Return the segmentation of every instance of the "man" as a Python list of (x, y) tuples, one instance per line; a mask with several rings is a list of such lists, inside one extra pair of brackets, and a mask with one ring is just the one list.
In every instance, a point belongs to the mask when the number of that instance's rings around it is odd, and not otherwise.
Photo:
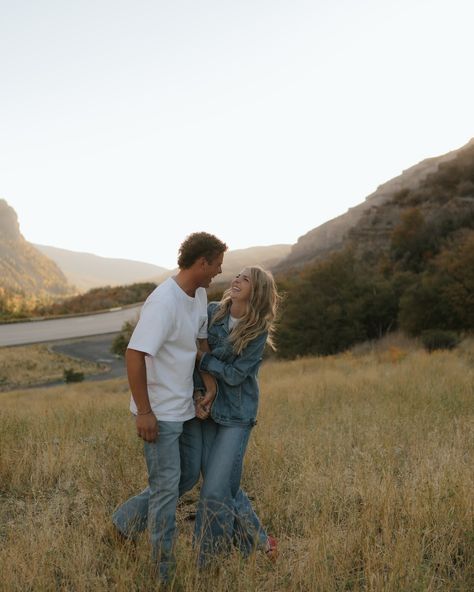
[[(142, 309), (139, 321), (132, 335), (126, 353), (126, 365), (131, 394), (130, 410), (135, 414), (137, 435), (143, 439), (149, 482), (148, 489), (126, 502), (113, 515), (114, 524), (126, 537), (130, 516), (135, 513), (140, 520), (140, 508), (145, 507), (152, 544), (152, 556), (159, 569), (159, 576), (164, 582), (169, 580), (174, 566), (173, 547), (175, 532), (175, 513), (179, 493), (191, 488), (199, 477), (201, 450), (201, 434), (192, 398), (194, 369), (198, 342), (207, 338), (207, 297), (205, 289), (220, 271), (227, 245), (209, 233), (193, 233), (180, 245), (178, 263), (179, 271), (175, 277), (169, 278), (155, 289), (147, 299)], [(200, 404), (203, 409), (209, 407), (215, 395), (215, 389), (209, 388)], [(180, 483), (181, 471), (186, 475), (187, 483)]]

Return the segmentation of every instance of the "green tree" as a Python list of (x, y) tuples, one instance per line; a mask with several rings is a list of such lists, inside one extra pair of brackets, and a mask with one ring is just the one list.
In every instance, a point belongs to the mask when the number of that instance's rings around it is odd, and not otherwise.
[(452, 317), (452, 312), (440, 295), (440, 291), (441, 287), (437, 279), (431, 274), (422, 274), (416, 283), (406, 290), (400, 300), (399, 324), (402, 330), (412, 335), (419, 335), (424, 331), (430, 329), (447, 329), (451, 328), (453, 324), (459, 324)]
[(111, 346), (111, 352), (117, 355), (122, 357), (124, 356), (129, 342), (134, 329), (136, 325), (137, 321), (126, 321), (122, 326), (121, 331), (114, 339)]
[(453, 316), (459, 320), (459, 326), (453, 328), (470, 330), (474, 328), (474, 231), (465, 229), (458, 234), (440, 253), (435, 261), (435, 273), (443, 287), (441, 295), (449, 304), (453, 311)]
[(281, 356), (290, 358), (300, 355), (322, 355), (333, 354), (346, 349), (358, 341), (381, 336), (385, 332), (394, 327), (397, 315), (397, 300), (390, 282), (379, 276), (375, 276), (357, 262), (350, 250), (335, 254), (328, 259), (310, 268), (297, 277), (287, 281), (284, 287), (286, 293), (278, 330), (278, 349)]
[(432, 329), (439, 329), (460, 331), (474, 329), (474, 231), (465, 229), (447, 243), (428, 269), (420, 275), (418, 281), (407, 290), (401, 299), (399, 320), (401, 328), (414, 335), (418, 335), (425, 331)]
[(426, 223), (422, 214), (418, 208), (408, 208), (402, 212), (400, 222), (394, 229), (391, 238), (390, 250), (393, 258), (400, 263), (402, 269), (411, 270), (417, 272), (423, 268), (426, 260), (431, 257), (436, 246), (434, 241), (434, 237)]

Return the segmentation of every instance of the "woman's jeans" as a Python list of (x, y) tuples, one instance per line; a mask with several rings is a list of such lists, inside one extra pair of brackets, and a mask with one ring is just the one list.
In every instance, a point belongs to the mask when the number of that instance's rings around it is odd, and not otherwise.
[(256, 515), (246, 494), (240, 489), (243, 461), (252, 426), (226, 426), (218, 424), (210, 419), (202, 424), (203, 440), (203, 481), (196, 520), (194, 538), (199, 550), (199, 564), (204, 565), (209, 558), (219, 552), (228, 550), (233, 542), (245, 556), (257, 547), (264, 548), (267, 541), (267, 536)]
[(185, 422), (158, 421), (159, 434), (156, 442), (144, 442), (144, 450), (148, 473), (149, 486), (139, 494), (129, 499), (114, 512), (112, 520), (119, 531), (131, 540), (148, 526), (151, 539), (153, 560), (159, 564), (160, 577), (164, 580), (168, 579), (174, 566), (173, 548), (176, 528), (175, 518), (177, 501), (179, 496), (193, 487), (199, 478), (202, 454), (202, 437), (200, 421), (195, 418)]

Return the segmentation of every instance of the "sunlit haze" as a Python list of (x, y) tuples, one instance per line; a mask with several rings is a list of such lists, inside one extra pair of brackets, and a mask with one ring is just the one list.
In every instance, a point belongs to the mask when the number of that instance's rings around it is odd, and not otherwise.
[(49, 0), (0, 1), (1, 108), (0, 113), (0, 194), (18, 213), (21, 231), (28, 241), (105, 256), (141, 260), (172, 269), (180, 242), (190, 232), (204, 229), (217, 235), (233, 249), (297, 241), (299, 236), (359, 203), (378, 186), (424, 158), (439, 155), (466, 144), (474, 134), (474, 85), (472, 73), (474, 5), (471, 1), (375, 0), (176, 0), (172, 2), (133, 0)]

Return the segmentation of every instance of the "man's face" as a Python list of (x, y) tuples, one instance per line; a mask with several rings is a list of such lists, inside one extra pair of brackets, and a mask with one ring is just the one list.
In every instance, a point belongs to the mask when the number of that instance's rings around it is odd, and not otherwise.
[(214, 277), (222, 272), (221, 266), (223, 262), (224, 253), (221, 253), (210, 262), (204, 259), (203, 264), (203, 280), (201, 286), (207, 288), (211, 282)]

